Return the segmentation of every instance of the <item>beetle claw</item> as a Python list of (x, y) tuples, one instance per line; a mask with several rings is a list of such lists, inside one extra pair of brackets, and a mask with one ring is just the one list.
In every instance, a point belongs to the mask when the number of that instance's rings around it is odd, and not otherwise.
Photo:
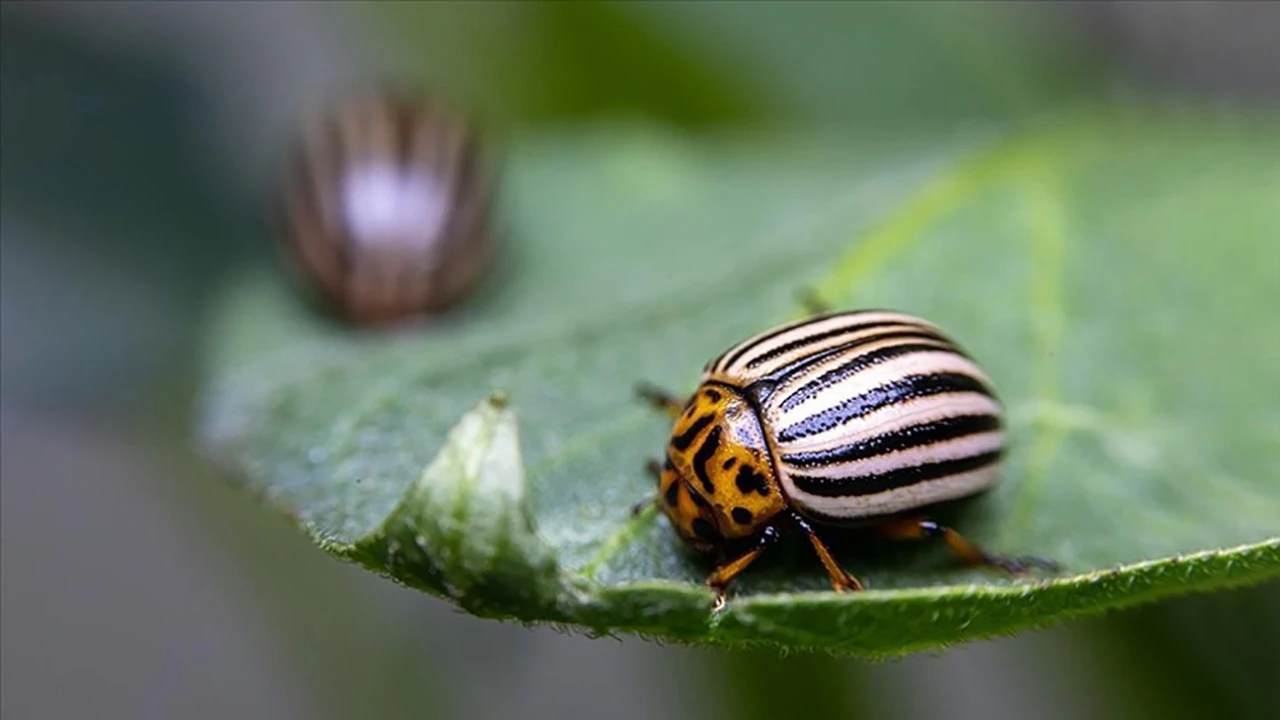
[(985, 554), (982, 559), (983, 564), (1005, 571), (1013, 575), (1021, 575), (1025, 574), (1034, 568), (1055, 572), (1061, 569), (1060, 565), (1053, 561), (1032, 556), (1013, 557)]
[(725, 588), (713, 588), (716, 594), (711, 607), (711, 611), (714, 615), (724, 610), (727, 602), (727, 594)]

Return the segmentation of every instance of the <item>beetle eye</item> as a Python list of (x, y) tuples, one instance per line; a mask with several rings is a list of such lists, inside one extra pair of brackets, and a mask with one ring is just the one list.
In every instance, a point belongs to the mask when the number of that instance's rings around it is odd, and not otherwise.
[(723, 540), (722, 536), (714, 523), (704, 517), (695, 517), (691, 523), (690, 528), (695, 540), (707, 545), (713, 545)]

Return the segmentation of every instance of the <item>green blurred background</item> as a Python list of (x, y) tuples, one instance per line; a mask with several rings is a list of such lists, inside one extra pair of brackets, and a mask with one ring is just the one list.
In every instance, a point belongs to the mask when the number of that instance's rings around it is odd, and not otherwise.
[(971, 3), (823, 4), (605, 4), (4, 3), (3, 8), (0, 294), (2, 408), (2, 711), (5, 718), (648, 718), (765, 718), (796, 711), (825, 717), (966, 718), (1277, 717), (1280, 713), (1280, 590), (1276, 586), (1175, 602), (1007, 639), (881, 664), (664, 647), (629, 638), (598, 640), (477, 620), (324, 555), (278, 517), (218, 478), (189, 451), (189, 429), (206, 303), (226, 270), (271, 255), (258, 215), (277, 151), (296, 118), (333, 93), (389, 72), (425, 79), (475, 113), (500, 138), (593, 125), (660, 123), (697, 139), (747, 132), (762, 139), (819, 127), (854, 133), (883, 125), (1008, 128), (1066, 107), (1155, 92), (1174, 101), (1274, 108), (1280, 97), (1280, 4)]

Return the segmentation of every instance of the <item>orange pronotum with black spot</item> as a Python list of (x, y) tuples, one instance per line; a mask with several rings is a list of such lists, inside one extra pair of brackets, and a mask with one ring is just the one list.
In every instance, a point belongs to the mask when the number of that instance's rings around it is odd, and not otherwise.
[(669, 444), (660, 486), (663, 509), (684, 538), (696, 547), (716, 547), (725, 541), (754, 536), (788, 505), (775, 479), (767, 445), (758, 418), (744, 399), (734, 389), (704, 385), (688, 402), (676, 421)]

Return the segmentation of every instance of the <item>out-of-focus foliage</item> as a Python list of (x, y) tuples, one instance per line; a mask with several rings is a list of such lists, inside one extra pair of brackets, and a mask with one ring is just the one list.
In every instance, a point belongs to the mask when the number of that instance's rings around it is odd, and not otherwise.
[(737, 124), (779, 126), (826, 124), (884, 127), (926, 126), (947, 128), (1032, 114), (1098, 93), (1103, 66), (1058, 7), (960, 3), (613, 3), (590, 1), (567, 3), (485, 4), (384, 3), (373, 14), (388, 33), (406, 40), (406, 72), (471, 103), (499, 124), (543, 123), (639, 114), (694, 129)]

